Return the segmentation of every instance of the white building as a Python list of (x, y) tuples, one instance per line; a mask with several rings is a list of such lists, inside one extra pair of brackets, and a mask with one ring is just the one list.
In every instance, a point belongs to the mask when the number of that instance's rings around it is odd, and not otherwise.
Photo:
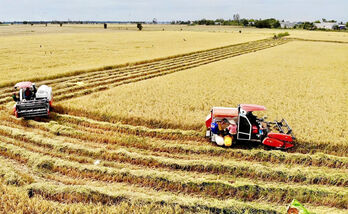
[(337, 22), (323, 22), (319, 23), (314, 23), (315, 26), (319, 29), (327, 29), (331, 30), (334, 29), (334, 26), (338, 26)]
[(292, 22), (286, 21), (284, 22), (280, 22), (281, 28), (292, 28), (298, 23), (296, 22)]
[(346, 26), (342, 24), (340, 24), (339, 26), (338, 24), (338, 29), (342, 30), (346, 30)]

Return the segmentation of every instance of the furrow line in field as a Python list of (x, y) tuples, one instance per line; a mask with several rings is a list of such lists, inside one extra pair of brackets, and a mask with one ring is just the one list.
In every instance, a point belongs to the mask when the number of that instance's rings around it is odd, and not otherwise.
[[(279, 151), (266, 151), (262, 148), (258, 149), (245, 148), (247, 149), (233, 148), (227, 149), (215, 146), (206, 141), (196, 141), (178, 140), (182, 137), (188, 136), (189, 137), (196, 134), (180, 130), (154, 129), (149, 129), (145, 127), (136, 127), (120, 124), (115, 124), (95, 121), (85, 118), (81, 118), (65, 115), (61, 115), (56, 117), (57, 124), (52, 123), (37, 123), (35, 122), (28, 124), (34, 128), (43, 130), (43, 131), (61, 135), (80, 140), (96, 141), (114, 145), (115, 144), (120, 145), (126, 148), (129, 147), (167, 154), (176, 153), (174, 154), (193, 155), (214, 157), (219, 158), (224, 157), (230, 159), (249, 161), (262, 163), (267, 162), (278, 164), (283, 164), (307, 166), (313, 166), (342, 169), (348, 169), (348, 159), (344, 157), (340, 157), (323, 154), (311, 154), (287, 153)], [(5, 119), (11, 124), (6, 124), (18, 128), (27, 128), (22, 126), (17, 119)], [(162, 143), (161, 139), (171, 140), (170, 141)], [(118, 133), (125, 137), (125, 140), (122, 140)], [(128, 134), (133, 141), (128, 140)], [(20, 126), (14, 126), (17, 122)], [(90, 137), (86, 137), (87, 133)]]
[[(141, 69), (134, 69), (130, 68), (129, 70), (115, 72), (109, 73), (104, 73), (98, 74), (88, 78), (82, 79), (78, 79), (78, 81), (83, 81), (79, 83), (81, 84), (85, 84), (91, 82), (97, 82), (101, 80), (106, 80), (111, 78), (116, 77), (128, 76), (132, 74), (146, 73), (150, 71), (169, 70), (177, 67), (178, 66), (185, 66), (185, 64), (187, 64), (191, 62), (195, 62), (199, 60), (203, 60), (214, 59), (215, 57), (219, 57), (221, 55), (210, 55), (208, 56), (203, 58), (203, 57), (196, 58), (195, 61), (177, 61), (169, 64), (165, 64), (158, 66), (149, 68)], [(60, 94), (59, 90), (57, 92), (57, 88), (58, 89), (64, 89), (60, 91), (65, 91), (66, 85), (68, 83), (63, 83), (65, 84), (60, 87), (55, 87), (55, 95), (59, 95)], [(73, 80), (69, 80), (69, 82), (75, 81)], [(257, 49), (254, 46), (253, 50)], [(71, 83), (72, 86), (75, 83)], [(83, 85), (79, 87), (83, 88)], [(239, 52), (234, 52), (237, 53), (241, 53)], [(232, 53), (228, 53), (226, 54), (230, 54)]]
[[(8, 128), (2, 127), (2, 134), (14, 135), (13, 137), (20, 139), (25, 139), (29, 142), (38, 144), (51, 145), (52, 149), (56, 144), (59, 152), (60, 151), (65, 149), (71, 152), (73, 151), (89, 155), (96, 156), (101, 159), (105, 159), (108, 161), (113, 161), (128, 162), (132, 164), (154, 167), (160, 167), (172, 170), (178, 170), (204, 172), (219, 174), (232, 174), (240, 177), (282, 182), (290, 182), (308, 184), (321, 184), (337, 186), (348, 186), (348, 179), (344, 177), (345, 173), (333, 172), (335, 171), (325, 172), (329, 169), (321, 169), (321, 173), (316, 172), (316, 168), (305, 173), (297, 166), (298, 170), (287, 170), (284, 168), (275, 169), (259, 165), (251, 167), (249, 163), (237, 162), (238, 163), (231, 162), (227, 165), (215, 161), (180, 160), (165, 158), (161, 158), (153, 156), (148, 156), (148, 158), (138, 156), (138, 159), (134, 154), (129, 156), (127, 152), (122, 155), (120, 151), (109, 153), (103, 149), (93, 153), (93, 150), (85, 149), (84, 152), (82, 147), (71, 150), (68, 149), (68, 144), (59, 147), (59, 142), (51, 143), (47, 140), (40, 139), (29, 134), (25, 135), (21, 135), (19, 130)], [(105, 142), (103, 138), (101, 142), (97, 142), (97, 137), (92, 134), (89, 136), (97, 143), (108, 143), (118, 144), (117, 140), (112, 142), (111, 137), (108, 138), (109, 142)], [(81, 136), (86, 134), (75, 132), (75, 135)], [(83, 140), (93, 140), (84, 138)]]
[[(61, 141), (58, 145), (56, 145), (45, 142), (41, 139), (37, 138), (34, 140), (29, 138), (21, 137), (15, 137), (10, 134), (0, 131), (0, 135), (2, 138), (1, 142), (6, 144), (15, 146), (19, 148), (25, 149), (27, 151), (44, 156), (48, 156), (62, 160), (74, 162), (77, 164), (88, 164), (93, 165), (95, 162), (95, 157), (92, 157), (93, 152), (89, 154), (85, 153), (90, 151), (83, 149), (78, 150), (75, 146), (75, 150), (66, 145), (62, 145)], [(135, 165), (128, 164), (125, 162), (113, 162), (105, 160), (99, 165), (102, 166), (118, 169), (126, 168), (133, 169), (140, 169)]]
[[(51, 84), (60, 80), (61, 78), (63, 82), (64, 81), (72, 77), (86, 74), (87, 73), (96, 73), (117, 68), (122, 68), (132, 66), (152, 65), (151, 64), (151, 63), (155, 63), (163, 61), (170, 59), (176, 59), (180, 58), (197, 54), (200, 54), (213, 51), (226, 49), (230, 48), (243, 46), (248, 45), (254, 45), (260, 43), (266, 43), (268, 42), (273, 43), (282, 42), (283, 40), (290, 41), (292, 40), (288, 39), (274, 40), (272, 39), (263, 39), (261, 40), (251, 41), (243, 43), (236, 44), (220, 47), (209, 49), (191, 52), (182, 54), (149, 60), (139, 61), (141, 62), (127, 63), (119, 65), (105, 66), (101, 68), (85, 70), (72, 72), (65, 74), (48, 77), (42, 79), (38, 78), (31, 80), (34, 81), (41, 82), (46, 84)], [(5, 91), (9, 89), (5, 86), (4, 85)]]
[[(245, 150), (235, 149), (226, 149), (210, 145), (205, 139), (201, 138), (194, 146), (198, 146), (204, 144), (208, 145), (206, 149), (211, 149), (216, 150), (216, 153), (211, 152), (208, 156), (215, 156), (226, 155), (226, 157), (238, 157), (239, 159), (252, 160), (280, 163), (291, 164), (297, 164), (307, 166), (325, 166), (331, 168), (339, 168), (348, 169), (348, 158), (322, 154), (317, 155), (313, 154), (287, 153), (279, 151), (266, 151), (261, 149), (256, 152), (254, 148), (251, 152), (250, 149)], [(80, 129), (84, 127), (88, 128), (86, 132), (95, 133), (100, 133), (109, 136), (116, 132), (122, 132), (126, 134), (134, 134), (138, 136), (149, 137), (159, 137), (155, 135), (147, 135), (142, 133), (146, 132), (146, 128), (139, 126), (131, 126), (127, 125), (122, 131), (123, 125), (97, 121), (89, 119), (66, 115), (57, 115), (56, 121), (74, 128), (75, 129)], [(177, 139), (175, 135), (170, 136), (163, 138), (166, 139), (179, 140), (181, 136), (180, 134)], [(184, 134), (195, 135), (199, 135), (199, 132), (188, 132)], [(173, 131), (173, 133), (181, 133), (178, 131), (164, 129), (169, 132)], [(202, 155), (208, 151), (201, 151)], [(161, 128), (157, 132), (162, 132)], [(186, 151), (185, 153), (194, 153)], [(151, 130), (156, 132), (156, 129)], [(159, 136), (160, 140), (161, 136)]]
[(16, 165), (14, 167), (13, 162), (18, 163), (4, 158), (0, 155), (0, 167), (1, 165), (0, 172), (0, 183), (3, 182), (3, 184), (17, 186), (17, 187), (33, 183), (35, 181), (33, 177), (29, 174), (22, 170), (21, 171), (21, 166)]
[(316, 42), (320, 42), (333, 43), (344, 44), (348, 44), (348, 42), (346, 41), (329, 40), (311, 39), (297, 38), (295, 37), (293, 38), (289, 38), (292, 39), (294, 41), (301, 41)]
[[(181, 58), (179, 58), (173, 61), (174, 65), (168, 64), (169, 65), (164, 64), (161, 68), (163, 69), (159, 69), (155, 66), (149, 70), (156, 70), (159, 72), (171, 69), (179, 70), (183, 70), (205, 64), (221, 60), (227, 58), (247, 53), (254, 51), (260, 50), (282, 44), (286, 42), (285, 40), (280, 42), (269, 44), (250, 45), (244, 50), (228, 51), (223, 51), (217, 52), (220, 54), (215, 55), (211, 53), (207, 53), (203, 52), (202, 56), (198, 55), (198, 59), (195, 55), (194, 57), (196, 58), (190, 59), (187, 63), (184, 58), (182, 63)], [(72, 91), (82, 89), (87, 87), (85, 86), (75, 86), (76, 89), (66, 88), (66, 85), (72, 84), (76, 83), (73, 77), (72, 78), (65, 80), (65, 85), (61, 86), (62, 90), (61, 92), (56, 92), (59, 94), (64, 93), (64, 91)], [(89, 77), (89, 81), (94, 82), (94, 85), (88, 87), (93, 87), (97, 85), (108, 84), (108, 81), (104, 82), (99, 82), (99, 84), (95, 84), (95, 83), (99, 81), (94, 81), (93, 78), (95, 78), (99, 75), (104, 75), (103, 72), (95, 73), (95, 76)], [(131, 67), (124, 67), (125, 71), (123, 71), (124, 75), (129, 74), (133, 72), (138, 72)], [(0, 104), (12, 100), (9, 98), (10, 94), (8, 94), (6, 99), (5, 96), (7, 95), (0, 95), (3, 96), (0, 100)], [(104, 79), (109, 79), (114, 76), (111, 71), (111, 74), (105, 76)], [(118, 76), (119, 72), (115, 72), (115, 76)], [(77, 80), (83, 81), (83, 79), (79, 79)], [(139, 77), (136, 74), (135, 77)], [(54, 90), (60, 88), (54, 88)], [(146, 73), (146, 68), (144, 72)], [(153, 72), (148, 72), (151, 74)], [(79, 78), (78, 76), (74, 78)], [(137, 71), (140, 72), (142, 71)]]
[[(153, 193), (149, 194), (143, 191), (139, 192), (134, 188), (130, 191), (119, 185), (122, 190), (114, 188), (116, 190), (112, 192), (101, 187), (95, 187), (75, 185), (60, 185), (55, 182), (54, 184), (41, 182), (22, 188), (18, 188), (4, 185), (0, 182), (0, 203), (5, 209), (6, 213), (16, 213), (15, 211), (20, 210), (24, 213), (150, 213), (156, 214), (165, 213), (200, 213), (204, 214), (213, 213), (237, 213), (248, 212), (264, 214), (269, 213), (273, 214), (280, 213), (285, 208), (279, 207), (269, 207), (256, 203), (247, 203), (234, 201), (230, 200), (229, 203), (214, 199), (207, 201), (199, 198), (185, 197), (178, 197), (175, 195), (166, 193), (158, 194)], [(35, 197), (28, 197), (29, 191)]]
[[(218, 197), (224, 199), (236, 198), (236, 199), (249, 201), (262, 200), (269, 202), (282, 203), (289, 203), (295, 197), (303, 201), (316, 205), (322, 205), (340, 208), (346, 208), (345, 199), (345, 195), (328, 191), (323, 189), (314, 189), (301, 187), (297, 188), (288, 187), (280, 188), (278, 184), (274, 186), (273, 185), (237, 184), (232, 184), (226, 181), (204, 179), (206, 178), (196, 179), (186, 175), (174, 176), (169, 172), (150, 170), (146, 171), (142, 170), (120, 169), (122, 170), (106, 167), (99, 167), (82, 164), (77, 165), (73, 162), (63, 160), (45, 156), (41, 159), (37, 159), (38, 155), (18, 147), (6, 144), (0, 143), (0, 151), (3, 156), (19, 155), (25, 157), (22, 161), (34, 166), (37, 169), (65, 175), (75, 178), (92, 179), (111, 182), (118, 182), (164, 190), (165, 191), (180, 192), (202, 196)], [(309, 193), (313, 194), (317, 197), (308, 197)]]
[[(125, 77), (123, 78), (109, 79), (102, 82), (95, 82), (89, 85), (85, 85), (76, 89), (71, 92), (71, 90), (67, 88), (68, 94), (56, 97), (55, 98), (56, 101), (64, 100), (73, 98), (86, 95), (97, 92), (105, 90), (125, 84), (127, 84), (148, 79), (165, 75), (180, 71), (185, 70), (210, 63), (224, 59), (229, 58), (230, 56), (221, 56), (217, 58), (212, 61), (211, 59), (207, 60), (200, 61), (196, 63), (190, 63), (183, 66), (178, 66), (172, 70), (164, 69), (159, 71), (153, 71), (145, 74), (141, 74)], [(237, 53), (233, 56), (241, 55), (243, 53)]]
[[(216, 52), (229, 51), (229, 49), (234, 48), (234, 49), (239, 48), (240, 51), (240, 49), (245, 47), (249, 47), (251, 45), (245, 44), (241, 44), (240, 47), (230, 47), (211, 51), (207, 51), (199, 53), (196, 53), (174, 58), (166, 59), (156, 62), (151, 62), (143, 64), (134, 65), (121, 67), (119, 68), (112, 69), (99, 71), (95, 71), (76, 75), (74, 78), (74, 76), (70, 77), (63, 77), (55, 80), (43, 81), (42, 80), (41, 84), (51, 84), (51, 86), (53, 86), (57, 83), (69, 81), (74, 80), (82, 81), (84, 77), (89, 77), (93, 78), (95, 74), (96, 75), (107, 73), (112, 73), (116, 71), (120, 71), (124, 70), (127, 71), (131, 69), (145, 68), (150, 67), (157, 64), (174, 62), (179, 61), (184, 61), (182, 60), (193, 58), (197, 56), (208, 56)], [(13, 90), (9, 88), (4, 88), (6, 89), (2, 90), (2, 95), (0, 95), (0, 98), (2, 98), (3, 94), (7, 92), (11, 92)], [(254, 45), (254, 46), (258, 45), (256, 41)]]
[[(62, 86), (63, 90), (63, 91), (67, 91), (66, 86), (70, 84), (68, 83), (74, 80), (72, 79), (71, 79), (64, 81), (66, 82), (65, 85)], [(263, 47), (254, 46), (253, 48), (252, 46), (252, 50), (257, 50), (269, 47), (267, 46), (261, 46)], [(4, 94), (6, 95), (0, 95), (6, 97), (7, 96), (6, 102), (10, 100), (10, 94), (8, 95)], [(127, 71), (122, 73), (132, 73), (132, 68), (130, 67)], [(212, 56), (208, 54), (206, 58), (206, 60), (213, 59)], [(168, 65), (165, 65), (164, 69), (162, 70), (170, 69), (172, 68)], [(53, 88), (55, 89), (55, 94), (59, 94), (64, 92), (57, 92), (56, 89), (60, 89), (58, 88)], [(179, 65), (183, 66), (182, 62), (178, 63), (173, 65)], [(109, 78), (111, 77), (110, 75), (105, 78)], [(95, 79), (94, 81), (92, 77), (92, 81), (95, 82)], [(243, 50), (241, 53), (245, 53)], [(229, 55), (229, 53), (228, 53), (224, 55)], [(95, 74), (98, 75), (100, 75), (100, 73)], [(84, 88), (82, 87), (80, 86), (80, 88)], [(238, 51), (236, 53), (240, 53), (238, 52)], [(245, 50), (248, 51), (250, 50)], [(1, 100), (0, 103), (2, 102)], [(197, 59), (196, 60), (197, 62)], [(117, 76), (117, 73), (116, 74)]]
[[(71, 198), (76, 199), (76, 202), (80, 202), (80, 195), (76, 194), (82, 192), (87, 204), (96, 203), (101, 203), (100, 198), (108, 198), (103, 195), (98, 198), (101, 189), (105, 194), (105, 190), (110, 193), (125, 196), (125, 192), (119, 193), (123, 190), (131, 193), (131, 201), (126, 203), (134, 203), (133, 200), (140, 202), (143, 207), (145, 203), (148, 195), (152, 204), (159, 197), (161, 204), (166, 204), (167, 199), (170, 203), (170, 206), (175, 207), (179, 206), (185, 210), (185, 214), (189, 212), (192, 204), (193, 213), (204, 213), (205, 210), (209, 213), (260, 213), (261, 214), (284, 213), (286, 210), (285, 206), (281, 206), (262, 202), (242, 202), (231, 199), (224, 200), (220, 200), (212, 198), (197, 198), (191, 195), (188, 196), (184, 195), (179, 196), (172, 193), (156, 191), (151, 193), (151, 189), (147, 188), (131, 186), (115, 185), (116, 184), (109, 185), (104, 181), (102, 185), (95, 181), (92, 186), (90, 182), (78, 179), (66, 178), (68, 177), (63, 175), (59, 177), (48, 176), (50, 180), (65, 184), (60, 186), (55, 185), (37, 184), (31, 185), (27, 190), (32, 190), (37, 189), (39, 193), (44, 192), (45, 195), (50, 195), (45, 199), (60, 201), (64, 203), (72, 203)], [(320, 206), (315, 206), (308, 204), (303, 204), (314, 213), (334, 213), (341, 214), (345, 213), (346, 209), (331, 208)], [(99, 189), (94, 188), (94, 183), (97, 183)], [(175, 198), (175, 200), (170, 200), (171, 196)], [(257, 210), (250, 208), (252, 207), (257, 207)], [(89, 191), (92, 187), (94, 191)], [(85, 186), (88, 190), (83, 189)], [(138, 200), (138, 195), (141, 195)], [(171, 211), (175, 209), (172, 207)], [(70, 194), (74, 194), (71, 197)], [(66, 195), (64, 199), (63, 195)]]
[[(91, 74), (88, 73), (83, 76), (81, 75), (77, 77), (70, 78), (69, 81), (73, 80), (76, 81), (82, 81), (92, 79), (100, 75), (104, 75), (104, 76), (117, 74), (118, 73), (122, 73), (126, 72), (130, 70), (140, 70), (153, 69), (157, 67), (165, 66), (173, 64), (177, 64), (190, 60), (196, 60), (203, 57), (208, 56), (212, 56), (223, 53), (227, 53), (233, 51), (241, 51), (241, 46), (240, 48), (236, 50), (232, 49), (221, 50), (213, 52), (205, 52), (200, 54), (196, 54), (188, 56), (181, 57), (177, 59), (174, 59), (164, 60), (155, 64), (138, 66), (132, 66), (121, 68), (114, 69), (110, 70), (105, 70), (104, 72), (100, 72)], [(52, 86), (56, 85), (52, 82)], [(252, 46), (256, 48), (256, 45)]]
[[(156, 127), (164, 127), (169, 129), (173, 129), (180, 130), (180, 126), (174, 123), (172, 124), (162, 124), (152, 120), (148, 121), (141, 118), (132, 118), (132, 120), (127, 120), (127, 118), (111, 117), (107, 117), (90, 112), (86, 112), (80, 109), (63, 108), (58, 105), (55, 111), (61, 115), (69, 115), (79, 117), (93, 119), (90, 121), (102, 121), (108, 124), (112, 124), (116, 123), (119, 124), (119, 121), (130, 126), (139, 127), (151, 127), (152, 129), (156, 129)], [(335, 144), (328, 142), (305, 142), (297, 139), (296, 146), (287, 152), (294, 153), (311, 154), (320, 153), (324, 153), (328, 155), (344, 157), (347, 158), (348, 144)], [(201, 141), (205, 141), (204, 133), (198, 131), (194, 129), (186, 129), (184, 130), (196, 132), (197, 136), (196, 140)]]
[[(17, 199), (26, 205), (31, 200), (35, 200), (34, 196), (41, 196), (40, 200), (40, 204), (46, 203), (52, 200), (66, 204), (77, 203), (83, 203), (94, 204), (101, 203), (105, 205), (120, 205), (124, 207), (121, 201), (115, 200), (117, 196), (124, 197), (126, 192), (128, 198), (125, 203), (132, 207), (131, 211), (134, 211), (134, 205), (139, 203), (143, 206), (148, 203), (150, 204), (157, 203), (161, 204), (165, 203), (164, 198), (175, 198), (174, 203), (172, 199), (167, 202), (173, 207), (178, 207), (178, 196), (172, 193), (159, 192), (148, 188), (136, 187), (124, 184), (99, 182), (98, 187), (94, 186), (96, 181), (90, 182), (83, 180), (69, 178), (63, 175), (59, 176), (43, 171), (40, 172), (40, 178), (36, 181), (29, 175), (14, 169), (14, 168), (23, 169), (22, 164), (0, 156), (0, 165), (2, 166), (0, 170), (0, 202), (4, 210), (18, 210)], [(200, 209), (195, 202), (191, 207), (194, 212), (201, 212), (206, 209), (212, 211), (212, 206), (208, 209), (206, 205)], [(101, 190), (106, 189), (100, 185), (109, 187), (113, 189), (111, 198), (109, 194), (102, 193)], [(46, 206), (43, 212), (58, 212), (56, 207), (49, 211)], [(25, 210), (31, 213), (34, 212), (32, 204)], [(189, 211), (188, 203), (184, 203), (186, 205), (182, 207), (185, 212)], [(65, 190), (59, 193), (55, 187), (62, 189), (63, 185)], [(214, 199), (209, 199), (219, 202), (213, 204), (220, 204), (225, 202)], [(179, 202), (188, 202), (186, 196)], [(241, 207), (246, 208), (252, 204), (248, 203)], [(84, 188), (80, 185), (84, 185), (88, 190), (79, 191)], [(207, 200), (201, 200), (205, 205)], [(54, 190), (54, 196), (50, 195)], [(188, 196), (191, 200), (193, 196)], [(68, 212), (65, 207), (64, 212)], [(157, 202), (152, 200), (156, 198)], [(74, 191), (66, 191), (70, 189)], [(236, 202), (242, 204), (244, 202)], [(114, 207), (106, 207), (111, 209)], [(29, 167), (23, 166), (27, 169)], [(41, 206), (40, 210), (43, 211)], [(29, 192), (31, 196), (28, 196)], [(102, 209), (105, 211), (105, 207)]]
[(107, 205), (116, 205), (122, 202), (131, 203), (132, 201), (136, 201), (144, 206), (148, 203), (153, 203), (162, 205), (167, 205), (175, 207), (179, 207), (183, 209), (187, 212), (202, 213), (200, 212), (217, 213), (242, 213), (240, 212), (260, 213), (264, 214), (269, 213), (274, 214), (279, 213), (280, 208), (270, 208), (257, 203), (251, 203), (232, 200), (202, 199), (202, 198), (183, 196), (179, 196), (169, 193), (148, 194), (143, 191), (139, 192), (138, 193), (136, 188), (130, 188), (134, 191), (124, 190), (121, 191), (116, 188), (113, 189), (113, 191), (109, 191), (104, 188), (98, 187), (93, 187), (86, 185), (56, 185), (34, 184), (27, 188), (33, 191), (33, 193), (41, 196), (47, 200), (57, 201), (63, 203), (73, 203), (80, 202), (89, 204), (92, 203), (97, 203)]

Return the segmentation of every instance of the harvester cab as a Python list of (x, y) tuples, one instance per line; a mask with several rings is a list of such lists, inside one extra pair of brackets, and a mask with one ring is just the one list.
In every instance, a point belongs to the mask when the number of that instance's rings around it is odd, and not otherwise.
[(52, 104), (53, 99), (52, 92), (52, 88), (45, 85), (40, 86), (37, 90), (35, 83), (27, 82), (20, 82), (15, 85), (13, 89), (18, 90), (18, 98), (16, 93), (13, 94), (13, 99), (16, 103), (14, 106), (14, 113), (16, 117), (20, 117), (29, 118), (47, 116), (49, 115)]
[[(290, 127), (284, 118), (279, 121), (269, 122), (264, 120), (267, 118), (259, 118), (252, 114), (255, 111), (263, 111), (267, 109), (263, 106), (250, 104), (240, 104), (237, 108), (213, 107), (206, 119), (206, 126), (207, 130), (206, 135), (213, 142), (221, 146), (230, 146), (234, 143), (248, 141), (250, 142), (261, 143), (268, 146), (280, 149), (287, 149), (293, 147), (295, 138)], [(229, 121), (229, 126), (226, 128), (220, 125), (222, 120)], [(226, 137), (234, 142), (232, 143), (226, 144)]]

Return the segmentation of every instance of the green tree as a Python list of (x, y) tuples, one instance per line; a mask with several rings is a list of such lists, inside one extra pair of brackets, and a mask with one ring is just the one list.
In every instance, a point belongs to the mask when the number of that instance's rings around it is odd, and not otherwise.
[(255, 22), (255, 26), (258, 28), (271, 28), (271, 27), (270, 23), (266, 20), (259, 20)]
[(311, 22), (305, 22), (300, 26), (304, 29), (311, 30), (315, 30), (316, 28), (316, 26)]
[(195, 21), (196, 24), (201, 25), (214, 25), (215, 23), (215, 21), (213, 20), (202, 19), (202, 20)]
[(338, 25), (334, 25), (332, 28), (334, 29), (332, 30), (339, 30), (340, 29)]
[(258, 20), (255, 22), (255, 26), (258, 28), (279, 28), (280, 26), (280, 22), (277, 20), (273, 18), (269, 19), (261, 20)]
[(249, 22), (247, 19), (242, 19), (242, 23), (244, 26), (248, 26)]
[(347, 21), (346, 26), (348, 29), (348, 23)]
[(281, 26), (279, 21), (277, 19), (276, 21), (272, 23), (272, 27), (275, 28), (279, 28)]
[(139, 30), (140, 32), (143, 28), (143, 27), (141, 23), (137, 23), (137, 27)]

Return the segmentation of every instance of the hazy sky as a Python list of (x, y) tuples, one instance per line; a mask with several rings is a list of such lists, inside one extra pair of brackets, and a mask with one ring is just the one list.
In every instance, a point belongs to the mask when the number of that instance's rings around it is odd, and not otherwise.
[(126, 1), (108, 0), (5, 0), (0, 0), (0, 21), (45, 20), (98, 20), (137, 21), (141, 20), (146, 21), (151, 21), (154, 17), (159, 21), (184, 20), (195, 20), (203, 18), (213, 19), (220, 18), (228, 19), (233, 17), (233, 14), (239, 13), (241, 18), (269, 18), (271, 17), (293, 21), (307, 20), (312, 21), (323, 18), (339, 20), (340, 21), (348, 21), (348, 0), (244, 0), (130, 0)]

